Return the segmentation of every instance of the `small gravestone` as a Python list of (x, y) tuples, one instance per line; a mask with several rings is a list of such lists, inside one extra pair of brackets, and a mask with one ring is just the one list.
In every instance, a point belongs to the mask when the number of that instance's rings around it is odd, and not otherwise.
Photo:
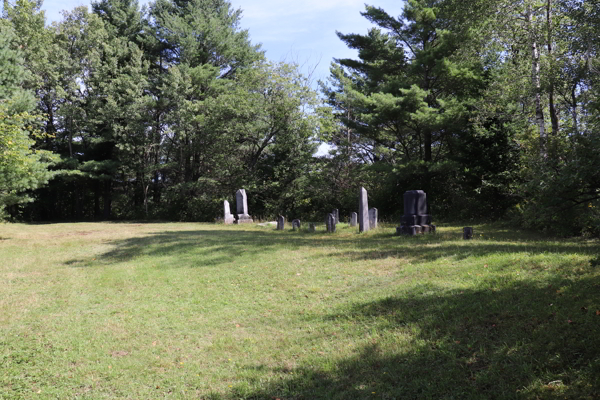
[(357, 224), (358, 214), (356, 212), (352, 212), (350, 218), (350, 226), (355, 227)]
[(300, 229), (301, 225), (301, 221), (298, 219), (294, 219), (292, 222), (292, 229), (295, 231)]
[(309, 226), (309, 232), (315, 232), (316, 230), (315, 224), (314, 223), (310, 223)]
[(224, 202), (224, 223), (227, 224), (233, 224), (234, 222), (234, 217), (231, 213), (230, 210), (230, 206), (228, 201), (226, 199)]
[(473, 227), (464, 227), (463, 230), (463, 239), (466, 240), (472, 239), (473, 235)]
[(397, 234), (414, 235), (422, 233), (435, 233), (435, 226), (431, 224), (431, 217), (428, 211), (428, 207), (426, 193), (422, 189), (404, 192), (404, 214), (401, 221), (401, 226), (397, 228)]
[(370, 209), (369, 210), (369, 224), (371, 229), (373, 229), (377, 228), (378, 220), (378, 209), (376, 208), (372, 208)]
[(359, 209), (358, 216), (359, 232), (367, 232), (370, 228), (369, 224), (368, 203), (368, 197), (366, 189), (363, 187), (361, 187), (359, 193)]
[(334, 209), (332, 212), (333, 216), (334, 215), (336, 225), (338, 222), (339, 224), (339, 209)]
[(336, 222), (335, 217), (333, 213), (329, 213), (327, 217), (326, 222), (327, 232), (331, 233), (335, 233), (336, 229)]
[(279, 216), (277, 222), (277, 230), (284, 230), (285, 223), (285, 219), (284, 216)]
[(236, 193), (236, 207), (237, 215), (236, 222), (237, 224), (244, 223), (253, 223), (252, 217), (248, 213), (247, 198), (246, 194), (245, 189), (239, 189)]

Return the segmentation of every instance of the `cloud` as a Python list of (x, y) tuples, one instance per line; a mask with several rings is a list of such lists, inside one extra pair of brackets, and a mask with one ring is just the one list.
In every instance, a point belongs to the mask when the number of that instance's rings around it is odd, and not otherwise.
[[(323, 79), (328, 76), (330, 63), (333, 58), (356, 58), (357, 54), (355, 50), (350, 49), (337, 37), (336, 32), (365, 34), (372, 25), (360, 14), (365, 8), (365, 2), (382, 8), (392, 15), (400, 15), (404, 2), (397, 0), (378, 0), (377, 2), (369, 0), (306, 0), (294, 2), (283, 0), (230, 0), (234, 9), (242, 9), (243, 13), (240, 25), (242, 29), (248, 29), (253, 43), (261, 43), (267, 55), (271, 60), (293, 62), (310, 67), (319, 64), (314, 76)], [(59, 12), (64, 9), (71, 10), (77, 6), (90, 4), (90, 0), (45, 0), (43, 6), (47, 13), (48, 22), (61, 20)], [(140, 5), (147, 4), (149, 0), (139, 0)]]
[(284, 2), (280, 0), (268, 0), (264, 1), (248, 0), (235, 0), (232, 2), (235, 8), (239, 5), (244, 11), (244, 15), (247, 19), (257, 21), (272, 22), (278, 19), (287, 19), (294, 16), (315, 16), (325, 12), (335, 10), (339, 12), (344, 12), (344, 10), (355, 10), (358, 8), (362, 8), (364, 4), (362, 0), (305, 0), (301, 2)]

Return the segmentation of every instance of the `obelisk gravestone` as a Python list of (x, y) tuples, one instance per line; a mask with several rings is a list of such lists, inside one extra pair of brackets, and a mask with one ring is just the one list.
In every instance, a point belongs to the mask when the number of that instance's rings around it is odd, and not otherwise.
[(359, 232), (367, 232), (370, 228), (369, 224), (368, 201), (368, 197), (366, 189), (361, 186), (359, 194), (359, 210), (358, 214)]

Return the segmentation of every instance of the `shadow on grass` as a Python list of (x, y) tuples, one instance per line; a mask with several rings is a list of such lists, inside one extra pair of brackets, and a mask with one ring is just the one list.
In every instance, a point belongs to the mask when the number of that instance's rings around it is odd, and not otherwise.
[[(412, 237), (399, 237), (381, 230), (365, 235), (332, 235), (321, 232), (315, 233), (268, 230), (258, 231), (247, 230), (216, 229), (212, 230), (178, 231), (165, 231), (144, 236), (109, 242), (115, 249), (95, 257), (102, 263), (109, 264), (124, 262), (143, 256), (158, 257), (177, 256), (179, 266), (215, 266), (221, 264), (234, 262), (242, 256), (266, 256), (281, 249), (294, 250), (307, 250), (308, 257), (328, 257), (346, 259), (353, 261), (395, 258), (402, 258), (414, 263), (423, 263), (435, 261), (441, 258), (450, 258), (458, 261), (474, 256), (482, 256), (495, 253), (517, 253), (534, 254), (545, 253), (568, 254), (574, 253), (591, 255), (598, 251), (599, 247), (571, 241), (549, 243), (542, 240), (523, 239), (513, 234), (511, 241), (498, 242), (493, 240), (475, 240), (468, 242), (462, 241), (450, 233)], [(87, 265), (84, 259), (67, 260), (66, 265), (76, 266)], [(330, 248), (327, 255), (311, 253), (312, 249), (325, 247)], [(197, 260), (202, 260), (202, 265), (196, 265)], [(495, 235), (503, 234), (498, 231)]]
[[(268, 370), (282, 379), (271, 379), (268, 384), (256, 388), (240, 385), (224, 396), (212, 395), (216, 399), (469, 399), (600, 399), (600, 316), (593, 305), (600, 307), (600, 284), (597, 277), (588, 276), (578, 280), (518, 281), (485, 290), (448, 291), (431, 285), (419, 285), (403, 295), (357, 305), (351, 309), (333, 313), (324, 318), (334, 324), (352, 324), (366, 331), (356, 337), (365, 344), (353, 356), (340, 359), (334, 356), (328, 361), (309, 363), (287, 371), (275, 368)], [(262, 365), (255, 370), (263, 373)]]

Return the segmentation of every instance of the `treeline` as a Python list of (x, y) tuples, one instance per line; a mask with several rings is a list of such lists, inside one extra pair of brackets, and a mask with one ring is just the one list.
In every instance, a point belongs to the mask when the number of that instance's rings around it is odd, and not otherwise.
[[(232, 199), (236, 188), (247, 190), (252, 215), (269, 219), (277, 215), (321, 220), (325, 212), (337, 207), (347, 214), (356, 208), (358, 186), (364, 186), (383, 219), (396, 220), (402, 213), (402, 193), (416, 188), (427, 191), (435, 218), (470, 220), (503, 218), (521, 226), (569, 234), (600, 235), (600, 110), (599, 89), (600, 3), (571, 0), (407, 0), (402, 16), (392, 17), (380, 8), (368, 6), (363, 14), (374, 26), (366, 35), (339, 33), (340, 40), (358, 51), (358, 59), (339, 59), (332, 63), (330, 77), (318, 94), (295, 64), (269, 62), (241, 27), (241, 13), (224, 0), (155, 0), (146, 9), (133, 0), (103, 0), (93, 3), (91, 12), (83, 7), (64, 13), (62, 21), (47, 26), (39, 1), (19, 0), (12, 4), (5, 0), (0, 43), (0, 143), (5, 155), (0, 155), (0, 207), (11, 218), (30, 220), (157, 219), (211, 221), (222, 213), (222, 199)], [(333, 145), (329, 157), (312, 156), (321, 141)]]

